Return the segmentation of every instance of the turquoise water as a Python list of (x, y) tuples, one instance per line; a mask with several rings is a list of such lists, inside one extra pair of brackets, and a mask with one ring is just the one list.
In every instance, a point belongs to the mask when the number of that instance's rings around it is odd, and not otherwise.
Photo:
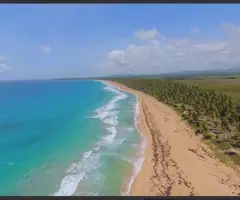
[(122, 91), (111, 85), (97, 81), (79, 81), (32, 81), (4, 82), (0, 83), (0, 195), (54, 195), (59, 196), (82, 195), (126, 195), (130, 187), (133, 175), (138, 171), (141, 164), (142, 144), (142, 139), (136, 128), (137, 101), (135, 96)]

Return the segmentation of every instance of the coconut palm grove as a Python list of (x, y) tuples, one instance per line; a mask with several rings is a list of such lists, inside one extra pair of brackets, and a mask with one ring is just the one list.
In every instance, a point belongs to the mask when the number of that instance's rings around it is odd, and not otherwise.
[(240, 101), (233, 101), (230, 96), (214, 90), (205, 89), (197, 86), (180, 83), (170, 79), (140, 78), (118, 78), (113, 80), (114, 81), (152, 96), (158, 100), (172, 107), (181, 114), (182, 118), (187, 121), (192, 128), (194, 128), (196, 135), (202, 136), (203, 140), (210, 142), (220, 149), (226, 154), (227, 150), (240, 147)]

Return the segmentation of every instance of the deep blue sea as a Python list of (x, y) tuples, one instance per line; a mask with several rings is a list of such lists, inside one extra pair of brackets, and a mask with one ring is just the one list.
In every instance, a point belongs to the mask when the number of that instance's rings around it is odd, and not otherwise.
[(138, 172), (143, 161), (142, 156), (145, 143), (142, 135), (137, 130), (137, 119), (138, 105), (136, 97), (104, 82), (97, 81), (69, 80), (46, 80), (42, 81), (24, 81), (2, 82), (0, 84), (0, 195), (48, 195), (65, 196), (78, 195), (82, 196), (117, 195), (127, 195), (134, 176)]

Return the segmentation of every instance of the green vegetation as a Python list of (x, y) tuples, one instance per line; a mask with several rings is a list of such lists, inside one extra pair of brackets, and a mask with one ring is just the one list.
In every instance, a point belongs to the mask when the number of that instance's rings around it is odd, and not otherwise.
[[(205, 83), (207, 89), (203, 86), (200, 87), (192, 83), (193, 80), (180, 80), (158, 79), (148, 79), (126, 78), (113, 79), (115, 81), (137, 90), (141, 91), (154, 97), (158, 100), (169, 105), (179, 112), (184, 119), (196, 130), (196, 135), (202, 135), (203, 140), (207, 141), (216, 147), (222, 156), (228, 157), (232, 157), (232, 161), (240, 165), (240, 157), (236, 152), (234, 156), (224, 155), (226, 149), (235, 149), (240, 148), (240, 101), (233, 101), (231, 97), (218, 91), (221, 89), (212, 90), (212, 89), (223, 87), (225, 83), (218, 82), (214, 84)], [(235, 81), (237, 80), (221, 79), (227, 81)], [(225, 91), (229, 87), (229, 85), (225, 85)], [(197, 82), (203, 80), (194, 80)], [(240, 90), (240, 83), (239, 88)]]
[(198, 86), (205, 89), (215, 90), (216, 92), (220, 92), (227, 95), (231, 97), (234, 102), (235, 100), (235, 102), (240, 100), (240, 76), (213, 76), (211, 77), (199, 77), (188, 79), (176, 80), (180, 83), (184, 83), (185, 84)]

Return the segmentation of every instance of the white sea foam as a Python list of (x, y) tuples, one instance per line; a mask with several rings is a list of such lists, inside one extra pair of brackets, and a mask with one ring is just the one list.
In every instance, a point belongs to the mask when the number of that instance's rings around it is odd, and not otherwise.
[[(136, 96), (136, 101), (134, 108), (134, 123), (137, 130), (141, 135), (141, 143), (138, 145), (133, 145), (133, 147), (136, 147), (137, 153), (136, 158), (131, 160), (130, 158), (128, 161), (133, 163), (134, 170), (132, 176), (129, 181), (127, 186), (127, 190), (121, 194), (124, 195), (128, 195), (130, 191), (131, 187), (132, 184), (135, 178), (140, 171), (143, 163), (144, 161), (144, 153), (147, 143), (145, 136), (142, 133), (138, 128), (138, 124), (139, 104), (137, 97)], [(107, 106), (103, 107), (98, 110), (98, 113), (103, 108), (103, 114), (101, 116), (107, 117), (108, 114), (104, 112), (104, 111), (109, 110), (113, 109), (116, 102), (127, 97), (125, 94), (115, 89), (111, 84), (104, 82), (103, 83), (110, 87), (106, 87), (105, 89), (116, 93), (120, 95), (114, 98), (109, 102)], [(112, 134), (104, 138), (109, 140), (107, 141), (111, 141), (116, 137), (114, 131), (112, 131)], [(128, 131), (132, 131), (134, 129), (128, 129)], [(132, 104), (134, 102), (128, 102)], [(113, 130), (117, 130), (115, 129), (110, 129)]]
[(105, 142), (100, 141), (99, 145), (102, 145), (103, 143), (108, 144), (112, 144), (114, 139), (116, 136), (117, 132), (115, 127), (118, 125), (119, 121), (118, 122), (118, 117), (119, 111), (115, 109), (117, 109), (117, 102), (124, 99), (128, 97), (125, 93), (120, 91), (117, 87), (104, 81), (99, 81), (101, 82), (105, 85), (104, 89), (113, 93), (116, 94), (107, 104), (95, 110), (96, 115), (95, 115), (90, 118), (98, 118), (104, 122), (106, 124), (111, 125), (111, 127), (105, 128), (112, 134), (108, 135), (107, 135), (102, 138)]
[(126, 196), (127, 194), (128, 196), (133, 182), (135, 178), (140, 171), (145, 158), (144, 157), (144, 153), (147, 143), (147, 141), (144, 134), (139, 130), (138, 125), (138, 120), (137, 120), (139, 112), (139, 103), (137, 98), (136, 96), (135, 114), (134, 116), (135, 126), (137, 130), (141, 135), (141, 141), (140, 145), (135, 146), (137, 151), (137, 155), (136, 155), (135, 159), (131, 160), (132, 161), (134, 170), (132, 175), (127, 185), (127, 187), (126, 191), (122, 192), (122, 195)]
[(132, 144), (132, 147), (135, 148), (138, 146), (136, 144)]
[(91, 119), (96, 118), (98, 117), (95, 116), (84, 116), (84, 118), (93, 118)]
[(74, 170), (75, 167), (76, 169), (77, 165), (76, 163), (72, 163), (70, 167), (66, 170), (66, 173), (69, 173)]
[(117, 102), (126, 98), (127, 98), (127, 95), (124, 93), (118, 90), (117, 86), (116, 88), (115, 86), (103, 81), (100, 81), (106, 85), (106, 87), (104, 87), (104, 89), (113, 93), (116, 94), (106, 105), (99, 108), (95, 110), (96, 115), (93, 116), (93, 118), (98, 118), (102, 120), (108, 117), (110, 117), (117, 116), (117, 115), (119, 112), (115, 110), (117, 107)]
[[(108, 144), (112, 144), (117, 132), (115, 127), (117, 124), (116, 120), (114, 120), (118, 113), (116, 113), (117, 106), (116, 102), (126, 98), (127, 96), (126, 94), (120, 91), (114, 86), (110, 84), (103, 81), (104, 84), (107, 85), (104, 89), (117, 94), (112, 100), (108, 102), (108, 104), (104, 106), (99, 108), (95, 111), (96, 113), (95, 117), (100, 119), (104, 121), (103, 122), (113, 126), (106, 129), (112, 134), (103, 137), (103, 140)], [(137, 97), (135, 103), (131, 102), (128, 102), (134, 106), (134, 123), (137, 130), (141, 135), (141, 143), (138, 145), (134, 144), (132, 145), (135, 149), (136, 147), (137, 154), (135, 158), (134, 159), (122, 158), (124, 160), (133, 164), (133, 173), (128, 182), (127, 186), (126, 191), (123, 192), (122, 195), (128, 195), (130, 191), (133, 182), (135, 178), (140, 171), (143, 163), (144, 161), (144, 153), (146, 146), (147, 145), (145, 136), (144, 136), (138, 128), (138, 124), (139, 104)], [(118, 144), (122, 144), (125, 140), (126, 139), (121, 139), (123, 140), (117, 141)], [(135, 128), (128, 128), (124, 130), (131, 131), (135, 130), (133, 129)]]
[(100, 158), (100, 154), (94, 154), (90, 153), (91, 151), (85, 153), (87, 153), (88, 154), (84, 154), (84, 156), (82, 160), (78, 163), (73, 163), (66, 172), (67, 174), (63, 179), (60, 185), (60, 186), (59, 190), (55, 193), (54, 192), (53, 196), (70, 196), (74, 194), (80, 181), (84, 179), (87, 176), (92, 173), (93, 170), (99, 167), (100, 167), (99, 158)]
[(130, 132), (135, 130), (134, 129), (133, 127), (128, 127), (130, 128), (125, 128), (125, 130)]
[(127, 138), (122, 138), (124, 139), (121, 139), (117, 142), (119, 145), (123, 143)]
[(84, 158), (87, 158), (92, 154), (92, 150), (89, 151), (84, 153)]
[(96, 151), (100, 149), (100, 146), (97, 147), (93, 149)]
[(71, 196), (76, 190), (77, 186), (79, 183), (84, 177), (85, 176), (84, 173), (79, 173), (81, 174), (73, 175), (69, 175), (64, 178), (61, 183), (59, 191), (54, 194), (53, 196)]
[(115, 127), (108, 127), (110, 128), (106, 128), (111, 134), (108, 135), (103, 137), (103, 139), (107, 142), (105, 143), (112, 144), (113, 141), (116, 136), (116, 134), (117, 132)]
[(107, 118), (104, 120), (102, 121), (105, 123), (113, 126), (117, 126), (118, 124), (118, 118), (116, 115), (115, 117)]
[(134, 116), (135, 126), (138, 130), (138, 121), (139, 109), (139, 105), (138, 98), (135, 106), (135, 115)]
[[(114, 86), (105, 82), (102, 82), (107, 86), (104, 89), (113, 93), (116, 94), (106, 105), (99, 108), (95, 110), (95, 115), (91, 117), (85, 117), (88, 118), (97, 118), (101, 120), (106, 124), (111, 126), (105, 129), (109, 132), (107, 135), (103, 136), (101, 141), (97, 144), (98, 146), (89, 151), (85, 152), (82, 159), (78, 163), (74, 163), (66, 170), (66, 174), (61, 183), (59, 188), (57, 192), (52, 195), (57, 196), (70, 196), (74, 194), (80, 182), (86, 179), (90, 178), (96, 174), (97, 174), (97, 168), (101, 167), (100, 160), (101, 155), (99, 150), (101, 145), (107, 145), (111, 144), (111, 146), (115, 146), (114, 144), (121, 145), (127, 138), (115, 139), (117, 136), (116, 126), (118, 125), (118, 115), (119, 111), (117, 109), (117, 102), (128, 97), (125, 93), (120, 91)], [(129, 193), (132, 183), (135, 177), (139, 172), (141, 168), (143, 160), (142, 151), (139, 151), (141, 155), (138, 155), (136, 159), (122, 158), (128, 162), (132, 162), (134, 166), (134, 172), (129, 182), (127, 190), (125, 194)], [(94, 182), (101, 184), (103, 184), (103, 177), (95, 175)], [(137, 128), (138, 104), (138, 101), (135, 107), (135, 124)], [(142, 150), (146, 147), (141, 147)]]

